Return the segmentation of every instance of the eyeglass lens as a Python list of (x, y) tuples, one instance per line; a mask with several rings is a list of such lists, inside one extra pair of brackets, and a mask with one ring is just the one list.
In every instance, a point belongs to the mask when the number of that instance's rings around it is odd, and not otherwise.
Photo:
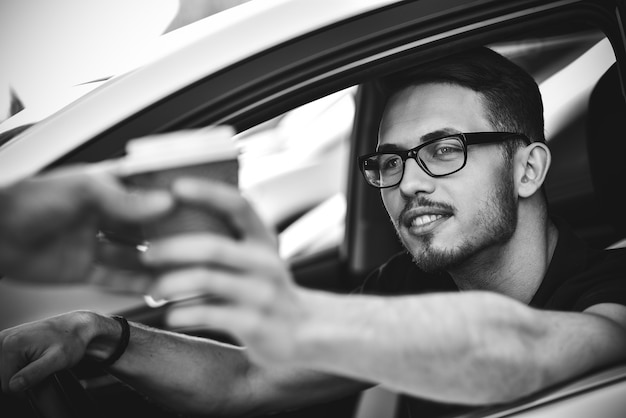
[(368, 182), (377, 187), (391, 187), (399, 183), (402, 178), (406, 159), (411, 158), (415, 159), (423, 170), (431, 176), (442, 176), (455, 172), (462, 168), (466, 158), (466, 149), (461, 138), (457, 137), (446, 137), (419, 146), (402, 154), (390, 153), (380, 153), (367, 158), (363, 163), (363, 171)]

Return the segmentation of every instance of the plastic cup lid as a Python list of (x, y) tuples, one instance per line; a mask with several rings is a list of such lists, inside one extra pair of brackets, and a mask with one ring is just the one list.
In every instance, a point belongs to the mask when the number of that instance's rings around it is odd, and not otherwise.
[(229, 126), (217, 126), (213, 127), (175, 132), (142, 137), (129, 141), (126, 146), (127, 156), (117, 160), (115, 171), (117, 175), (123, 176), (206, 163), (238, 159), (239, 150), (234, 141), (235, 130)]

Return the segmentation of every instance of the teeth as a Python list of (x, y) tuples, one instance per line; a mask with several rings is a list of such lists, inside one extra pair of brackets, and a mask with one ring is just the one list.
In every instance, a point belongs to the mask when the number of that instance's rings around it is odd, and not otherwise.
[(412, 222), (413, 226), (420, 226), (433, 222), (438, 219), (442, 218), (442, 215), (424, 215), (414, 219)]

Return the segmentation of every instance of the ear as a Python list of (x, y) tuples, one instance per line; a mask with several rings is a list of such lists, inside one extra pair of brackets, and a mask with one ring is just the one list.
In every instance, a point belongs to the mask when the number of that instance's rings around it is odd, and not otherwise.
[(526, 198), (531, 196), (542, 187), (549, 169), (551, 162), (551, 154), (549, 149), (546, 144), (539, 142), (534, 142), (517, 152), (515, 160), (515, 166), (514, 175), (519, 197)]

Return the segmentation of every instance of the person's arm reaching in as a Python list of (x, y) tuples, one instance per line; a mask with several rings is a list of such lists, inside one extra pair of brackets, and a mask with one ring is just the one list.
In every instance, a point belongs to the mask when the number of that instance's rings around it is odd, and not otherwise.
[[(207, 414), (222, 416), (238, 416), (271, 412), (305, 406), (340, 397), (367, 387), (365, 383), (317, 372), (304, 368), (259, 366), (249, 361), (246, 349), (201, 338), (151, 328), (137, 324), (131, 324), (130, 341), (122, 356), (107, 371), (153, 400), (175, 411), (188, 414)], [(76, 311), (9, 329), (0, 332), (0, 385), (5, 392), (18, 392), (33, 386), (54, 372), (71, 367), (84, 358), (97, 362), (105, 360), (113, 353), (120, 339), (120, 325), (113, 318), (86, 311)]]

